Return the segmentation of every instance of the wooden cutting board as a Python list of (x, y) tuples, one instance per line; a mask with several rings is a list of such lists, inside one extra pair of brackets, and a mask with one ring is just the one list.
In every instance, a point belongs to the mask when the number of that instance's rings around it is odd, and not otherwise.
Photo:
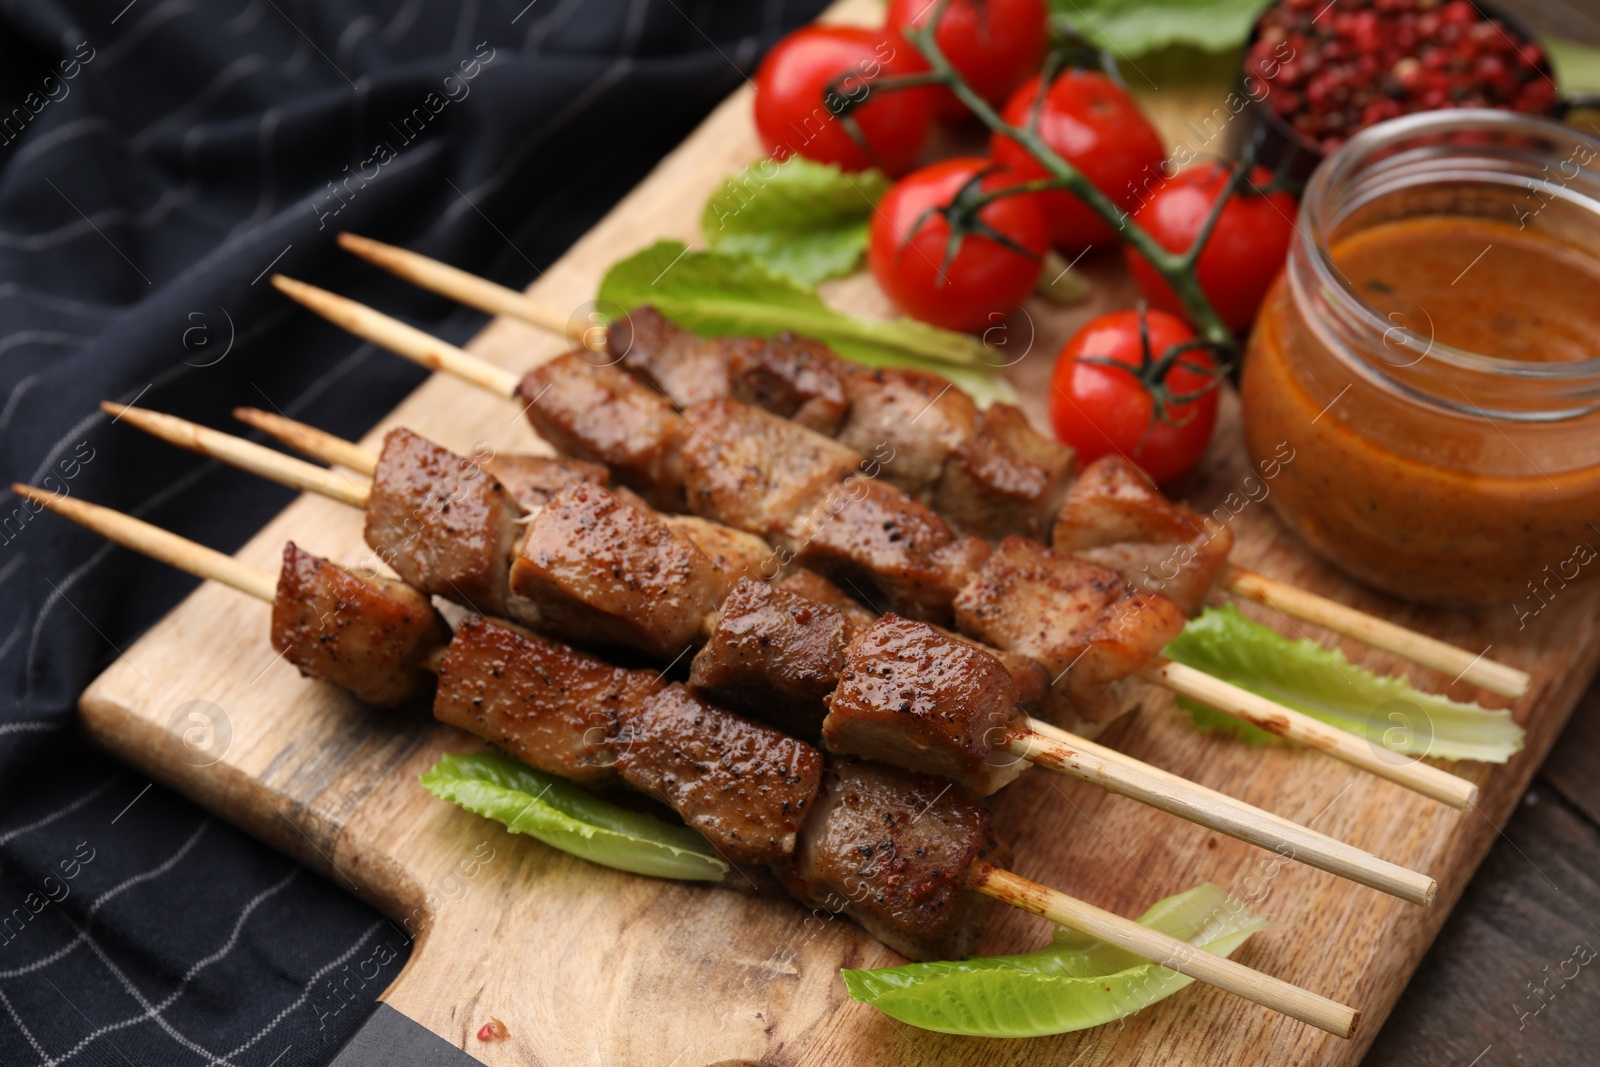
[[(419, 936), (408, 966), (382, 997), (390, 1006), (488, 1064), (876, 1064), (927, 1067), (936, 1064), (1355, 1064), (1563, 725), (1600, 658), (1595, 592), (1569, 590), (1520, 631), (1510, 607), (1473, 616), (1414, 609), (1351, 586), (1297, 544), (1259, 503), (1236, 516), (1240, 562), (1532, 671), (1536, 686), (1516, 712), (1528, 732), (1527, 749), (1506, 766), (1457, 765), (1484, 788), (1479, 810), (1461, 814), (1323, 757), (1289, 748), (1256, 748), (1201, 734), (1169, 706), (1118, 724), (1104, 740), (1128, 753), (1437, 877), (1439, 904), (1425, 911), (1063, 778), (1032, 770), (998, 798), (997, 823), (1014, 841), (1017, 871), (1124, 914), (1210, 879), (1276, 920), (1237, 954), (1241, 961), (1363, 1009), (1357, 1039), (1345, 1042), (1198, 984), (1116, 1026), (1028, 1041), (962, 1039), (921, 1032), (847, 1000), (837, 970), (901, 962), (846, 921), (814, 918), (760, 879), (735, 874), (720, 888), (649, 880), (586, 864), (430, 797), (416, 780), (442, 753), (477, 748), (472, 738), (414, 712), (378, 713), (278, 662), (267, 640), (268, 606), (214, 585), (201, 586), (88, 688), (80, 702), (87, 732), (116, 755), (340, 883)], [(546, 305), (579, 309), (611, 263), (657, 237), (694, 239), (700, 206), (716, 185), (758, 156), (747, 87), (734, 95), (532, 288)], [(403, 424), (456, 449), (544, 450), (512, 404), (439, 376), (423, 385), (367, 438)], [(1096, 282), (1090, 302), (1067, 310), (1032, 305), (1009, 324), (1032, 348), (1011, 372), (1037, 420), (1054, 352), (1074, 327), (1099, 310), (1132, 303), (1130, 284), (1114, 262), (1081, 266)], [(238, 553), (245, 562), (274, 571), (285, 539), (349, 564), (365, 558), (358, 512), (309, 496), (296, 501)], [(1228, 396), (1212, 453), (1186, 493), (1206, 510), (1219, 504), (1247, 475), (1235, 398)], [(562, 350), (547, 334), (496, 320), (469, 346), (479, 355), (517, 371)], [(1166, 92), (1145, 101), (1170, 142), (1207, 150), (1189, 117), (1211, 111), (1214, 94)], [(1049, 937), (1043, 921), (1008, 911), (984, 938), (984, 954), (1031, 950)], [(1347, 641), (1349, 655), (1378, 671), (1410, 671), (1423, 686), (1504, 704)], [(867, 313), (888, 313), (869, 280), (856, 277), (830, 287), (836, 304)], [(879, 15), (873, 0), (849, 0), (829, 17), (863, 23)], [(510, 1036), (488, 1043), (474, 1035), (494, 1016)], [(1331, 635), (1278, 618), (1273, 624), (1327, 642)], [(402, 308), (410, 292), (397, 280), (390, 308)], [(184, 744), (185, 734), (210, 746), (203, 758)]]

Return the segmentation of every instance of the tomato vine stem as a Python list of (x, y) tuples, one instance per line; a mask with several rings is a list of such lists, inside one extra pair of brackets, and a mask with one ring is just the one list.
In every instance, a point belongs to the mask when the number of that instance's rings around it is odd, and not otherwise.
[[(920, 52), (929, 67), (930, 82), (944, 85), (990, 129), (1021, 144), (1053, 178), (1052, 188), (1062, 188), (1072, 193), (1121, 235), (1170, 285), (1200, 337), (1230, 361), (1237, 352), (1237, 339), (1208, 301), (1195, 275), (1194, 264), (1219, 215), (1222, 199), (1191, 247), (1182, 253), (1170, 252), (1077, 169), (1051, 149), (1035, 129), (1011, 125), (961, 77), (936, 43), (934, 32), (951, 0), (935, 0), (930, 16), (919, 25), (906, 27), (901, 33)], [(1249, 161), (1242, 161), (1239, 170), (1248, 174)], [(1237, 184), (1230, 184), (1230, 194)]]

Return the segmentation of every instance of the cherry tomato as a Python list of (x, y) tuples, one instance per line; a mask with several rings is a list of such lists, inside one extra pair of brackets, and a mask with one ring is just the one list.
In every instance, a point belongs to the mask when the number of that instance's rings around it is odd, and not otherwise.
[[(1036, 122), (1039, 134), (1047, 144), (1124, 210), (1136, 205), (1146, 187), (1160, 180), (1165, 152), (1160, 137), (1125, 90), (1100, 72), (1070, 69), (1058, 75), (1041, 97), (1039, 76), (1032, 77), (1017, 90), (1003, 109), (1003, 118), (1013, 126), (1026, 127)], [(1061, 191), (1041, 194), (1054, 246), (1071, 254), (1090, 246), (1111, 244), (1117, 232), (1071, 193)], [(996, 134), (990, 146), (995, 159), (1011, 168), (1022, 181), (1045, 177), (1046, 172), (1021, 144)]]
[[(1168, 404), (1164, 418), (1157, 418), (1152, 387), (1139, 373), (1174, 346), (1195, 340), (1195, 335), (1181, 319), (1158, 310), (1123, 310), (1099, 316), (1080, 329), (1063, 347), (1053, 373), (1049, 412), (1057, 438), (1075, 448), (1083, 464), (1115, 451), (1135, 462), (1157, 483), (1169, 483), (1191, 470), (1204, 454), (1214, 427), (1218, 399), (1215, 361), (1210, 351), (1196, 347), (1183, 353), (1155, 388), (1174, 400), (1199, 393), (1185, 402)], [(1148, 338), (1148, 349), (1141, 335), (1141, 313)], [(1088, 361), (1094, 359), (1110, 360), (1127, 368)]]
[[(1006, 101), (1022, 81), (1039, 68), (1045, 56), (1047, 10), (1044, 0), (951, 0), (935, 31), (935, 42), (948, 61), (980, 96), (997, 107)], [(929, 0), (890, 0), (886, 17), (887, 28), (901, 36), (907, 27), (925, 25), (935, 5)], [(960, 120), (971, 113), (948, 89), (934, 89), (933, 105), (936, 116)], [(907, 54), (920, 64), (922, 60), (915, 48), (899, 37)]]
[[(909, 169), (920, 151), (931, 122), (931, 92), (927, 87), (873, 91), (871, 83), (882, 78), (910, 73), (917, 67), (907, 57), (909, 49), (886, 31), (834, 26), (808, 26), (788, 35), (771, 50), (756, 73), (755, 123), (768, 151), (780, 161), (796, 153), (814, 161), (837, 164), (847, 172), (878, 166), (893, 177)], [(863, 101), (848, 111), (848, 119), (857, 127), (866, 145), (859, 144), (834, 109), (853, 101)]]
[[(1048, 243), (1047, 226), (1034, 197), (1024, 194), (1002, 197), (974, 209), (973, 199), (1015, 183), (1014, 177), (988, 159), (960, 156), (921, 169), (896, 182), (880, 202), (870, 225), (868, 260), (879, 285), (897, 306), (918, 319), (951, 329), (977, 331), (993, 324), (1027, 297), (1038, 280)], [(952, 233), (961, 235), (952, 250)]]
[[(1239, 333), (1249, 329), (1267, 291), (1285, 261), (1293, 233), (1297, 207), (1294, 197), (1280, 190), (1258, 195), (1245, 185), (1225, 206), (1195, 267), (1198, 281), (1212, 307), (1229, 327)], [(1228, 181), (1232, 168), (1222, 164), (1208, 164), (1184, 170), (1162, 184), (1132, 216), (1162, 246), (1173, 252), (1187, 251)], [(1130, 246), (1126, 252), (1128, 263), (1147, 301), (1159, 308), (1184, 316), (1181, 304), (1167, 282)], [(1264, 189), (1273, 177), (1265, 168), (1255, 167), (1249, 181)]]

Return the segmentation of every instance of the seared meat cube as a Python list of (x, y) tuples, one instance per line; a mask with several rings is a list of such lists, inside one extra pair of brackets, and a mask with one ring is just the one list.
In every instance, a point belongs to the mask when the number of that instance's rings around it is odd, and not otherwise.
[(436, 719), (465, 730), (538, 769), (583, 784), (615, 783), (619, 720), (663, 688), (654, 672), (621, 669), (520, 629), (472, 615), (462, 622), (441, 663), (434, 712)]
[(684, 477), (690, 511), (772, 541), (788, 532), (795, 516), (854, 471), (862, 459), (851, 450), (787, 420), (734, 400), (717, 400), (696, 405), (682, 413), (690, 429), (683, 448)]
[(507, 583), (509, 561), (522, 511), (504, 487), (471, 459), (457, 455), (405, 429), (395, 429), (385, 437), (365, 513), (365, 538), (369, 546), (409, 584), (427, 594), (440, 596), (486, 614), (506, 615), (512, 611)]
[(730, 584), (743, 575), (761, 576), (777, 568), (776, 556), (773, 549), (760, 538), (719, 523), (687, 515), (671, 515), (662, 513), (657, 516), (676, 534), (693, 544), (708, 557), (716, 571), (725, 577)]
[(1061, 554), (1021, 536), (1003, 540), (975, 580), (955, 601), (958, 626), (965, 633), (1002, 649), (1020, 652), (1040, 662), (1052, 676), (1052, 689), (1064, 693), (1076, 717), (1099, 726), (1134, 708), (1150, 695), (1150, 687), (1135, 676), (1158, 661), (1162, 650), (1182, 629), (1187, 619), (1181, 609), (1167, 598), (1135, 589), (1111, 569)]
[(819, 572), (868, 600), (874, 610), (891, 610), (914, 619), (944, 624), (951, 619), (951, 600), (964, 587), (990, 550), (984, 542), (973, 538), (957, 539), (939, 516), (895, 486), (857, 476), (834, 488), (790, 529), (796, 561)]
[(701, 640), (726, 593), (729, 579), (692, 542), (675, 532), (654, 513), (627, 504), (603, 487), (578, 483), (559, 492), (526, 525), (526, 535), (510, 571), (513, 592), (538, 608), (540, 628), (569, 638), (637, 649), (668, 662)]
[(1042, 540), (1047, 533), (1051, 517), (1071, 478), (1074, 450), (1036, 432), (1019, 407), (996, 403), (983, 412), (977, 430), (947, 459), (933, 496), (934, 508), (958, 531), (994, 541), (1014, 533)]
[(791, 572), (776, 579), (774, 583), (777, 587), (826, 605), (842, 613), (846, 618), (852, 630), (862, 629), (873, 624), (879, 616), (845, 593), (836, 585), (815, 572), (802, 567), (795, 567)]
[(704, 835), (725, 859), (740, 864), (778, 861), (793, 852), (799, 828), (816, 796), (823, 766), (822, 755), (811, 746), (697, 697), (675, 682), (625, 717), (617, 746), (617, 768), (628, 783), (673, 808), (690, 826)]
[(938, 632), (951, 639), (971, 645), (996, 659), (1006, 671), (1016, 691), (1018, 703), (1025, 708), (1031, 708), (1039, 705), (1045, 700), (1050, 686), (1050, 675), (1041, 664), (1025, 654), (999, 649), (952, 630), (937, 628)]
[(1226, 565), (1233, 543), (1232, 529), (1226, 523), (1206, 522), (1195, 510), (1163, 496), (1135, 466), (1118, 455), (1108, 455), (1088, 465), (1066, 496), (1054, 525), (1051, 544), (1057, 549), (1113, 568), (1138, 587), (1170, 597), (1189, 614), (1195, 613)]
[(973, 795), (988, 796), (1018, 776), (1026, 763), (1003, 750), (1010, 732), (1025, 725), (1009, 673), (995, 657), (973, 644), (952, 638), (930, 626), (889, 614), (857, 638), (850, 648), (823, 727), (823, 738), (830, 753), (866, 757), (921, 773), (946, 776)]
[(365, 578), (304, 551), (291, 542), (286, 545), (271, 612), (271, 644), (306, 676), (317, 678), (349, 690), (364, 703), (388, 708), (429, 692), (434, 680), (424, 666), (450, 639), (450, 631), (426, 596), (400, 581), (379, 577)]
[(821, 736), (826, 699), (838, 682), (852, 628), (844, 615), (831, 607), (748, 576), (738, 581), (729, 593), (715, 630), (693, 661), (688, 685), (720, 703), (748, 711), (790, 733), (815, 743)]
[(610, 482), (610, 473), (603, 465), (586, 461), (548, 456), (526, 455), (496, 455), (480, 460), (480, 466), (500, 482), (516, 501), (527, 511), (534, 511), (544, 506), (554, 494), (569, 485), (583, 483), (605, 486)]
[(662, 510), (682, 510), (683, 492), (680, 453), (687, 429), (668, 401), (618, 367), (590, 363), (585, 352), (569, 352), (531, 370), (518, 386), (517, 400), (523, 404), (532, 427), (561, 454), (604, 464), (619, 482), (635, 490)]
[(640, 306), (612, 323), (606, 333), (608, 353), (623, 369), (649, 383), (678, 408), (730, 395), (730, 362), (736, 355), (760, 346), (760, 339), (732, 337), (704, 338), (671, 322), (652, 306)]
[(844, 378), (850, 366), (822, 343), (784, 331), (763, 344), (731, 351), (729, 379), (734, 397), (828, 436), (836, 435), (850, 406)]
[(852, 367), (846, 382), (850, 403), (849, 413), (837, 437), (840, 443), (882, 461), (884, 477), (918, 498), (927, 499), (940, 478), (947, 460), (976, 433), (979, 414), (971, 398), (942, 376), (905, 368), (871, 369)]
[(1003, 865), (1007, 857), (991, 826), (988, 811), (945, 778), (918, 774), (859, 759), (830, 758), (820, 794), (807, 820), (793, 859), (773, 867), (785, 887), (806, 905), (845, 913), (880, 941), (912, 960), (961, 959), (972, 954), (992, 902), (967, 888), (968, 873), (978, 860)]

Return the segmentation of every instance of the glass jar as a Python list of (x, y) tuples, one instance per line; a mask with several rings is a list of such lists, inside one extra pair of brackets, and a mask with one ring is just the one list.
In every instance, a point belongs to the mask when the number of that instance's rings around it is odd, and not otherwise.
[(1524, 622), (1569, 586), (1600, 574), (1600, 219), (1600, 141), (1549, 120), (1494, 111), (1458, 110), (1411, 115), (1363, 131), (1326, 160), (1307, 185), (1286, 267), (1264, 305), (1249, 343), (1241, 384), (1246, 442), (1253, 461), (1278, 466), (1269, 499), (1279, 517), (1322, 555), (1357, 579), (1400, 597), (1447, 606), (1502, 605)]

